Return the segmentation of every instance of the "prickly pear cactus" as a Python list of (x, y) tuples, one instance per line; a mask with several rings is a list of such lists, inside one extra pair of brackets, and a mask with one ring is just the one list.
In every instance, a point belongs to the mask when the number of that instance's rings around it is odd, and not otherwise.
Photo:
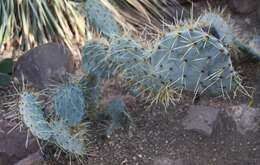
[(145, 62), (149, 63), (146, 59), (147, 53), (139, 44), (132, 39), (127, 37), (115, 37), (110, 42), (109, 47), (104, 44), (100, 42), (95, 41), (91, 41), (86, 44), (82, 52), (82, 58), (84, 71), (97, 77), (105, 78), (120, 73), (125, 73), (130, 74), (134, 73), (134, 69), (138, 69), (138, 74), (144, 74), (142, 70), (146, 70)]
[[(140, 44), (130, 37), (121, 36), (123, 37), (118, 37), (112, 38), (108, 45), (109, 45), (108, 51), (100, 51), (103, 53), (98, 53), (101, 46), (96, 42), (91, 42), (87, 43), (83, 52), (83, 64), (88, 70), (92, 70), (92, 74), (96, 75), (96, 77), (106, 77), (98, 75), (120, 75), (122, 79), (126, 82), (126, 86), (131, 93), (135, 96), (139, 96), (145, 93), (150, 93), (150, 96), (157, 95), (157, 99), (156, 100), (160, 98), (162, 93), (162, 89), (168, 88), (171, 86), (167, 84), (162, 84), (160, 79), (156, 76), (157, 72), (154, 68), (150, 63), (150, 53), (149, 49), (144, 49)], [(175, 100), (168, 92), (167, 93), (163, 93), (163, 95), (169, 96), (168, 99)], [(98, 51), (94, 49), (98, 47)], [(150, 97), (147, 99), (150, 100)]]
[(79, 82), (83, 88), (83, 92), (85, 97), (85, 102), (87, 102), (87, 110), (86, 115), (91, 118), (96, 111), (100, 97), (100, 83), (96, 77), (95, 76), (87, 75), (89, 76), (84, 76)]
[(106, 78), (111, 76), (112, 75), (112, 71), (109, 68), (111, 62), (112, 61), (106, 58), (108, 53), (108, 47), (104, 44), (100, 42), (96, 41), (89, 41), (91, 42), (87, 42), (83, 49), (81, 53), (82, 57), (82, 61), (84, 72), (90, 75), (95, 76), (98, 78)]
[(21, 118), (25, 125), (29, 128), (31, 133), (36, 137), (43, 140), (49, 140), (53, 134), (53, 130), (50, 127), (49, 123), (45, 120), (43, 112), (41, 108), (41, 106), (37, 100), (37, 99), (32, 93), (28, 92), (25, 92), (21, 94), (21, 99), (19, 105), (19, 112), (21, 116)]
[(260, 53), (260, 35), (256, 35), (258, 36), (255, 36), (251, 42), (250, 41), (249, 46), (253, 48), (255, 51)]
[(129, 90), (133, 95), (137, 96), (144, 92), (152, 92), (157, 93), (162, 86), (160, 80), (156, 77), (156, 73), (154, 69), (151, 65), (149, 60), (151, 51), (149, 49), (145, 49), (137, 42), (133, 39), (129, 37), (119, 37), (111, 41), (110, 47), (111, 53), (111, 58), (113, 62), (115, 70), (120, 73), (123, 79), (127, 82)]
[(122, 98), (116, 98), (109, 103), (106, 108), (105, 113), (107, 113), (111, 119), (112, 122), (108, 129), (106, 131), (108, 136), (110, 136), (112, 134), (113, 130), (122, 127), (129, 126), (132, 122), (132, 120), (130, 116), (127, 112), (127, 109), (125, 104)]
[(61, 119), (67, 122), (70, 126), (74, 126), (80, 123), (82, 119), (85, 114), (85, 108), (86, 108), (84, 96), (83, 92), (80, 87), (74, 84), (66, 84), (58, 87), (54, 96), (53, 95), (53, 100), (54, 110), (59, 119)]
[(84, 129), (77, 131), (79, 132), (72, 133), (74, 132), (70, 130), (72, 129), (68, 126), (66, 121), (62, 120), (58, 120), (51, 123), (51, 127), (54, 133), (53, 137), (54, 139), (54, 143), (58, 146), (64, 151), (70, 153), (81, 156), (85, 155), (87, 153), (86, 144), (84, 143), (84, 139), (87, 139), (83, 136), (85, 135)]
[(210, 27), (210, 28), (214, 28), (215, 31), (216, 29), (217, 34), (218, 35), (214, 37), (221, 39), (220, 40), (226, 45), (230, 45), (232, 44), (234, 39), (235, 39), (235, 33), (233, 27), (234, 26), (227, 22), (230, 22), (224, 18), (225, 17), (220, 14), (222, 13), (217, 14), (216, 12), (206, 12), (201, 16), (200, 20), (204, 25)]
[[(124, 74), (124, 78), (135, 79), (139, 76), (139, 78), (145, 76), (148, 66), (146, 66), (148, 62), (147, 57), (148, 52), (143, 48), (142, 49), (141, 45), (131, 38), (129, 37), (120, 37), (113, 39), (110, 45), (111, 57), (107, 57), (111, 59), (112, 59), (114, 66), (112, 67), (114, 71), (120, 73)], [(136, 78), (134, 78), (130, 76), (134, 76)]]
[(254, 41), (254, 40), (248, 43), (243, 43), (242, 41), (238, 40), (234, 40), (234, 44), (239, 50), (241, 52), (247, 57), (252, 60), (256, 62), (260, 62), (260, 53), (259, 48), (256, 47), (254, 43), (253, 45)]
[(121, 30), (119, 25), (114, 18), (111, 12), (102, 4), (101, 0), (86, 0), (85, 5), (86, 15), (88, 19), (90, 24), (96, 28), (96, 30), (100, 32), (107, 37), (111, 37), (119, 35)]
[(233, 67), (228, 51), (221, 43), (218, 39), (199, 28), (189, 28), (183, 27), (178, 30), (165, 34), (158, 43), (157, 48), (151, 58), (151, 62), (158, 73), (158, 77), (164, 82), (170, 82), (174, 86), (191, 91), (194, 91), (195, 95), (202, 93), (206, 91), (212, 94), (221, 94), (225, 96), (230, 92), (241, 86), (240, 80)]
[(237, 50), (245, 54), (242, 56), (245, 56), (255, 61), (260, 61), (260, 54), (255, 48), (244, 42), (240, 40), (236, 33), (234, 26), (229, 22), (231, 21), (226, 20), (224, 16), (221, 15), (224, 15), (220, 13), (220, 14), (213, 12), (205, 12), (201, 17), (199, 20), (202, 25), (207, 26), (211, 29), (214, 29), (217, 33), (218, 34), (214, 36), (221, 40), (225, 46), (229, 47), (232, 51), (237, 52)]

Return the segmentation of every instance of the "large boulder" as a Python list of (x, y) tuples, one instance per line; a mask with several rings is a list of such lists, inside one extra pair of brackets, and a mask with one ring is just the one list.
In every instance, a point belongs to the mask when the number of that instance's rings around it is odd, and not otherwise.
[(49, 43), (37, 47), (30, 50), (20, 57), (17, 62), (14, 68), (14, 73), (15, 77), (19, 80), (23, 80), (41, 89), (47, 87), (52, 81), (60, 78), (66, 73), (73, 73), (76, 68), (75, 62), (71, 52), (65, 45), (57, 43)]

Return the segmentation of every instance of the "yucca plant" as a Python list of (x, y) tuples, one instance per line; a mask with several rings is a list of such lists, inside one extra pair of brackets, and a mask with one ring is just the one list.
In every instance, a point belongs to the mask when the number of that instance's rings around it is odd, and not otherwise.
[(165, 1), (159, 0), (126, 0), (122, 1), (114, 0), (101, 0), (109, 9), (116, 12), (116, 18), (123, 22), (127, 23), (127, 24), (131, 25), (139, 30), (143, 31), (144, 26), (150, 30), (156, 30), (157, 28), (161, 28), (164, 22), (170, 23), (174, 22), (176, 18), (180, 17), (183, 15), (187, 14), (187, 13), (177, 0), (169, 0)]
[(68, 0), (0, 0), (0, 45), (13, 43), (15, 40), (18, 44), (20, 49), (23, 50), (27, 50), (40, 44), (45, 43), (49, 41), (57, 41), (57, 40), (65, 42), (69, 47), (71, 43), (71, 39), (75, 39), (75, 41), (80, 41), (84, 36), (84, 20), (80, 18), (80, 14), (74, 9), (72, 2)]

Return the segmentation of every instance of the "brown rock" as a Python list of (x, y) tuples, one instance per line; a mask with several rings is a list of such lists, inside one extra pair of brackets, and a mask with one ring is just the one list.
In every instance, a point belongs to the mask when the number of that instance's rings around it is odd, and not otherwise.
[(258, 0), (228, 0), (228, 4), (231, 9), (235, 12), (243, 14), (244, 13), (249, 13), (257, 9), (257, 7), (260, 3), (259, 4)]
[(16, 165), (47, 165), (46, 160), (45, 162), (40, 152), (36, 152), (36, 153), (30, 155), (24, 159), (15, 164)]
[(30, 50), (20, 57), (17, 62), (14, 68), (14, 75), (20, 80), (22, 80), (22, 74), (25, 81), (30, 83), (36, 87), (41, 89), (47, 87), (51, 81), (62, 77), (66, 73), (73, 73), (75, 70), (75, 63), (72, 54), (68, 48), (64, 45), (57, 43), (48, 43), (35, 48)]
[(34, 140), (30, 139), (29, 140), (29, 144), (28, 148), (25, 147), (25, 143), (27, 137), (25, 132), (19, 132), (19, 130), (15, 130), (8, 134), (7, 135), (8, 131), (16, 124), (10, 124), (6, 121), (0, 119), (0, 164), (7, 165), (12, 165), (16, 162), (20, 160), (30, 154), (38, 150), (38, 148), (37, 144)]
[(207, 136), (209, 136), (212, 134), (214, 126), (216, 125), (219, 114), (221, 110), (221, 109), (214, 108), (209, 106), (200, 106), (192, 105), (189, 110), (187, 115), (182, 123), (183, 126), (185, 130), (190, 130), (198, 132), (203, 134)]
[(166, 157), (161, 157), (157, 158), (155, 161), (154, 159), (153, 165), (184, 165), (184, 164), (183, 160), (179, 159), (177, 160), (173, 160)]
[(161, 157), (161, 158), (156, 159), (153, 164), (154, 165), (171, 165), (175, 162), (174, 161), (170, 159), (165, 157)]
[(259, 121), (260, 113), (260, 109), (252, 108), (251, 108), (246, 105), (240, 105), (238, 106), (233, 106), (227, 109), (227, 111), (226, 111), (228, 115), (229, 116), (233, 119), (236, 124), (237, 131), (242, 134), (245, 135), (246, 135), (250, 132), (256, 132), (259, 128), (260, 119)]

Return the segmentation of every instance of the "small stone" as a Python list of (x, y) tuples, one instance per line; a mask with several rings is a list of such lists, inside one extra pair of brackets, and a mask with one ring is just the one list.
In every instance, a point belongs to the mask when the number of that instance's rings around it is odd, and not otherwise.
[(154, 161), (152, 165), (184, 165), (184, 164), (183, 160), (179, 159), (175, 160), (170, 159), (166, 157), (160, 157), (158, 158)]
[(137, 155), (139, 156), (137, 157), (142, 158), (142, 155), (140, 154)]
[(209, 136), (212, 134), (214, 125), (215, 125), (217, 119), (220, 111), (220, 109), (215, 108), (207, 106), (198, 106), (192, 105), (189, 110), (187, 115), (184, 119), (182, 123), (183, 126), (185, 130), (191, 130), (196, 131), (203, 134), (207, 136)]
[(65, 45), (57, 43), (49, 43), (37, 47), (30, 50), (20, 57), (14, 67), (14, 73), (15, 77), (19, 80), (23, 80), (30, 83), (36, 87), (41, 89), (46, 87), (54, 80), (60, 80), (65, 73), (72, 73), (75, 71), (76, 65), (71, 52)]
[(251, 22), (252, 22), (250, 18), (246, 18), (245, 21), (247, 24), (251, 24)]
[(35, 153), (30, 155), (24, 159), (15, 164), (16, 165), (47, 165), (47, 164), (44, 160), (41, 154), (39, 153), (41, 152), (37, 152)]
[(243, 14), (244, 13), (249, 13), (257, 9), (259, 2), (256, 0), (228, 0), (228, 4), (231, 9), (235, 12)]
[(231, 117), (236, 124), (237, 131), (242, 134), (245, 135), (250, 132), (255, 132), (259, 129), (259, 125), (260, 119), (259, 121), (260, 113), (260, 109), (255, 108), (251, 108), (246, 105), (242, 105), (238, 106), (233, 106), (227, 109), (226, 112), (227, 113), (229, 117)]

